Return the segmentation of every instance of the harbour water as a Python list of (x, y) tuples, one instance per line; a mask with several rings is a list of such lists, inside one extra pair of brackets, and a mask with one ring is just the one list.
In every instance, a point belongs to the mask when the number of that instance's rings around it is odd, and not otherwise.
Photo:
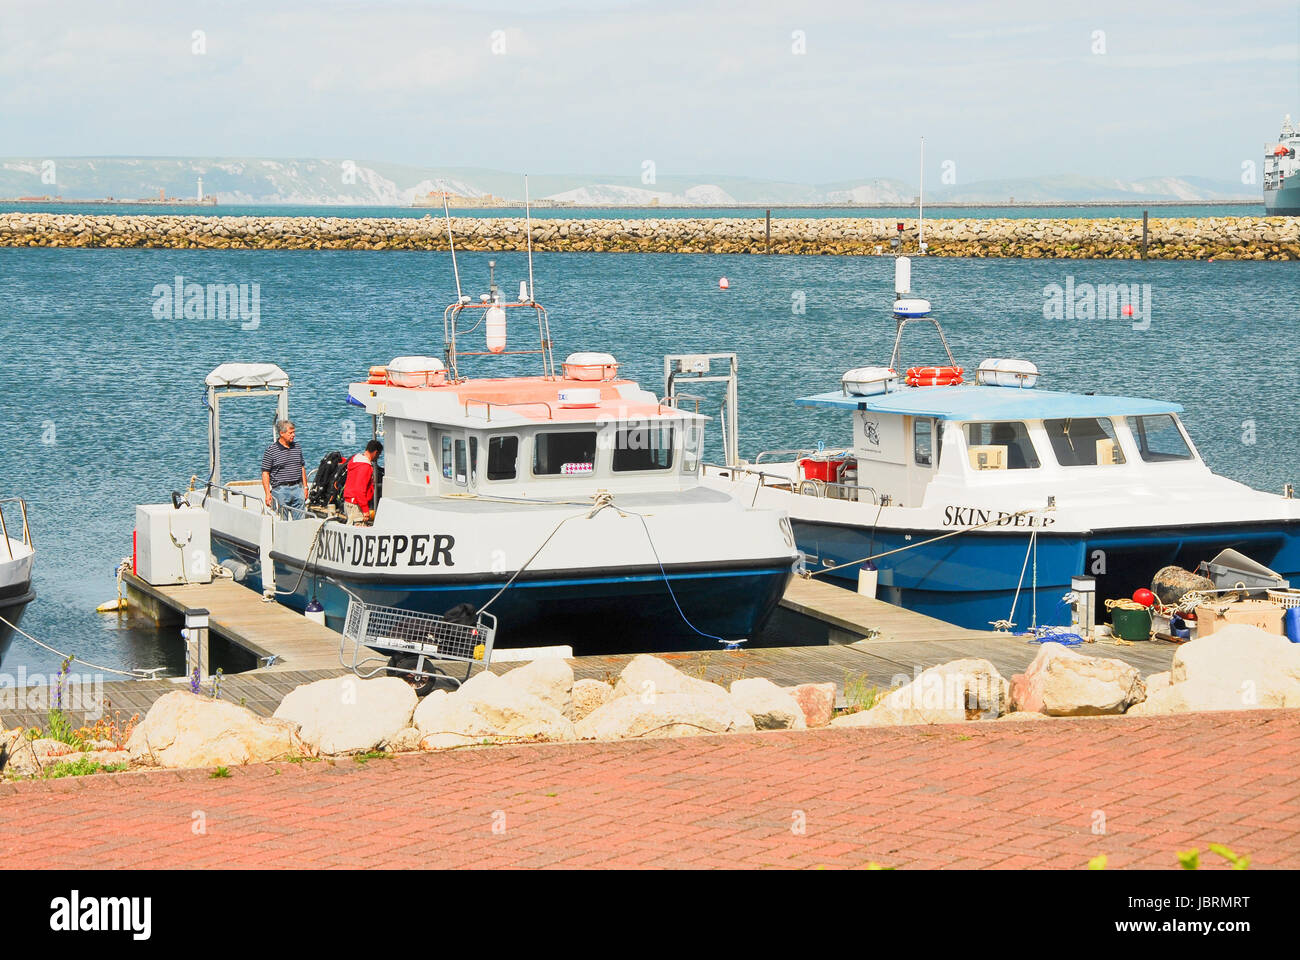
[[(272, 360), (287, 369), (293, 381), (291, 407), (310, 467), (332, 449), (348, 450), (368, 436), (369, 422), (345, 403), (346, 385), (373, 364), (411, 353), (441, 354), (441, 309), (456, 296), (446, 253), (0, 249), (0, 331), (0, 493), (27, 497), (38, 554), (35, 601), (23, 619), (24, 628), (48, 642), (111, 667), (176, 667), (177, 644), (147, 624), (94, 614), (94, 606), (114, 596), (114, 567), (130, 553), (135, 504), (162, 501), (208, 468), (202, 378), (226, 360)], [(990, 354), (1025, 356), (1040, 364), (1045, 386), (1166, 398), (1186, 405), (1185, 422), (1213, 470), (1268, 490), (1300, 479), (1296, 392), (1285, 375), (1299, 359), (1293, 305), (1298, 268), (1292, 263), (987, 260), (927, 259), (914, 264), (914, 284), (932, 300), (959, 361), (971, 367)], [(741, 356), (741, 452), (846, 440), (844, 418), (794, 407), (793, 397), (834, 388), (843, 370), (886, 359), (892, 340), (890, 258), (568, 254), (536, 257), (536, 295), (550, 312), (558, 353), (609, 348), (623, 361), (623, 373), (661, 391), (663, 353), (736, 350)], [(1132, 318), (1046, 319), (1050, 290), (1067, 284), (1150, 284), (1150, 327), (1135, 330)], [(177, 279), (206, 284), (256, 284), (255, 317), (169, 319), (154, 289)], [(270, 433), (271, 406), (249, 403), (223, 413), (225, 475), (253, 477)], [(16, 638), (5, 669), (57, 670), (57, 659)], [(467, 293), (485, 290), (489, 254), (465, 254), (459, 261)], [(524, 254), (499, 253), (497, 277), (510, 290), (526, 272)], [(934, 360), (939, 346), (918, 337), (906, 355), (909, 363)], [(503, 358), (490, 372), (527, 372), (527, 359)]]

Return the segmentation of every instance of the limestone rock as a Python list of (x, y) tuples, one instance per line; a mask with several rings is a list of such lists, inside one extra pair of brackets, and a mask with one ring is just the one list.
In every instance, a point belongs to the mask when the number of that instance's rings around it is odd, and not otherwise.
[(806, 724), (801, 707), (795, 699), (769, 680), (761, 678), (749, 678), (733, 681), (730, 690), (732, 700), (753, 719), (756, 730), (784, 729), (806, 729)]
[(496, 729), (474, 710), (468, 700), (455, 698), (445, 690), (435, 690), (421, 701), (414, 712), (414, 725), (421, 736), (420, 749), (430, 750), (478, 743), (495, 738)]
[(988, 660), (976, 658), (966, 658), (924, 670), (910, 683), (889, 693), (871, 709), (831, 720), (831, 727), (844, 727), (963, 722), (970, 719), (995, 718), (1006, 712), (1008, 704), (1008, 683)]
[(607, 682), (586, 678), (574, 682), (572, 689), (572, 707), (571, 718), (576, 724), (598, 708), (613, 699), (615, 689)]
[(1018, 712), (1039, 712), (1053, 716), (1081, 716), (1119, 714), (1146, 698), (1145, 689), (1137, 669), (1123, 661), (1083, 655), (1059, 643), (1044, 643), (1025, 673), (1013, 675), (1010, 686), (1012, 707)]
[(807, 683), (784, 689), (797, 701), (803, 713), (806, 727), (811, 728), (826, 726), (832, 719), (836, 698), (836, 687), (834, 683)]
[(386, 740), (382, 746), (390, 753), (399, 753), (412, 752), (420, 749), (422, 736), (417, 727), (407, 726), (398, 731)]
[(306, 753), (310, 750), (297, 735), (296, 724), (279, 719), (258, 717), (245, 707), (179, 690), (164, 695), (153, 704), (128, 741), (127, 748), (133, 762), (172, 768), (236, 765), (275, 760)]
[(1188, 680), (1205, 682), (1218, 681), (1239, 685), (1248, 682), (1258, 685), (1284, 677), (1300, 682), (1300, 644), (1293, 644), (1285, 637), (1245, 624), (1228, 624), (1209, 634), (1180, 645), (1174, 655), (1170, 672), (1171, 680), (1175, 685)]
[(418, 699), (413, 689), (405, 680), (395, 677), (363, 679), (347, 675), (317, 681), (298, 686), (286, 696), (274, 713), (275, 718), (299, 724), (299, 736), (320, 754), (346, 754), (376, 749), (398, 731), (409, 726)]
[(500, 679), (516, 688), (534, 696), (561, 714), (570, 716), (573, 708), (572, 695), (574, 684), (573, 670), (563, 658), (551, 657), (532, 661), (502, 675)]
[(659, 693), (652, 697), (618, 696), (594, 711), (577, 724), (575, 730), (579, 739), (609, 740), (631, 738), (656, 738), (755, 731), (754, 721), (729, 698), (685, 693)]
[(573, 724), (567, 717), (535, 696), (487, 671), (473, 677), (455, 692), (435, 691), (415, 709), (414, 723), (422, 735), (424, 748), (479, 742), (483, 739), (532, 739), (558, 741), (574, 739)]
[(635, 657), (627, 664), (614, 688), (614, 698), (633, 696), (645, 700), (664, 694), (684, 694), (728, 698), (728, 692), (719, 685), (686, 675), (659, 658), (643, 654)]
[(1300, 707), (1300, 681), (1280, 676), (1259, 681), (1241, 681), (1228, 677), (1186, 680), (1149, 692), (1146, 700), (1129, 709), (1128, 715), (1144, 716), (1206, 711), (1233, 711), (1238, 710)]
[(1157, 692), (1166, 689), (1172, 685), (1171, 673), (1168, 671), (1152, 674), (1145, 678), (1144, 684), (1148, 698)]

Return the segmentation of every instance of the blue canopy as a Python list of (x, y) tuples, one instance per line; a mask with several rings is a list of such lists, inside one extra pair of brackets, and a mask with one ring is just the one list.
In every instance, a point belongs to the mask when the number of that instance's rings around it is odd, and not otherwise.
[(1148, 399), (1108, 395), (1089, 395), (1024, 388), (967, 384), (953, 387), (929, 387), (903, 388), (891, 393), (870, 397), (848, 396), (839, 391), (800, 398), (795, 403), (804, 406), (819, 406), (936, 418), (949, 421), (996, 421), (1151, 415), (1180, 413), (1184, 409), (1180, 404)]

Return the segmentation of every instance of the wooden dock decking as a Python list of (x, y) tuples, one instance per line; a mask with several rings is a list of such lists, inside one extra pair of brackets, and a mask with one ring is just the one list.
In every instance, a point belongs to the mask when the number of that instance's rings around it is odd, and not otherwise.
[(264, 662), (273, 658), (273, 665), (258, 670), (331, 670), (339, 667), (339, 634), (278, 603), (266, 601), (255, 591), (223, 578), (206, 584), (153, 586), (129, 572), (123, 576), (130, 600), (132, 591), (180, 615), (188, 608), (206, 608), (210, 615), (210, 629), (249, 651)]
[[(654, 654), (685, 673), (725, 685), (743, 677), (763, 677), (785, 686), (808, 682), (834, 682), (842, 704), (847, 686), (887, 687), (926, 668), (970, 656), (991, 661), (1005, 678), (1024, 670), (1041, 648), (1019, 636), (961, 628), (817, 581), (793, 580), (782, 606), (821, 621), (844, 636), (846, 643)], [(338, 658), (339, 635), (280, 605), (264, 602), (257, 593), (226, 580), (204, 585), (153, 587), (127, 574), (127, 586), (141, 596), (174, 612), (198, 606), (209, 609), (211, 629), (263, 657), (276, 656), (276, 666), (225, 676), (220, 685), (221, 699), (242, 704), (261, 715), (270, 715), (289, 691), (299, 684), (346, 673)], [(1144, 676), (1169, 669), (1176, 645), (1162, 640), (1125, 645), (1102, 641), (1080, 647), (1080, 653), (1123, 660), (1137, 667)], [(114, 712), (144, 714), (155, 700), (170, 691), (189, 687), (186, 678), (104, 683), (104, 694)], [(633, 654), (581, 656), (568, 660), (576, 677), (614, 682)], [(44, 725), (47, 719), (44, 709), (7, 709), (0, 705), (0, 728)], [(502, 674), (519, 664), (496, 661), (489, 669)], [(464, 665), (457, 664), (449, 671), (460, 677)], [(210, 692), (213, 683), (204, 679), (202, 689)]]
[(992, 635), (991, 631), (970, 630), (874, 598), (870, 598), (821, 580), (796, 577), (790, 581), (781, 603), (782, 607), (828, 624), (838, 636), (837, 641), (895, 642), (904, 641), (968, 640)]

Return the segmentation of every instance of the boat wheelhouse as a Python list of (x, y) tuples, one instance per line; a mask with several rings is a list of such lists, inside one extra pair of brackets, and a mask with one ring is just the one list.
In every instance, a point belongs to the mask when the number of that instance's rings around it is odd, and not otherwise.
[[(754, 503), (788, 511), (810, 569), (856, 587), (863, 568), (876, 578), (880, 598), (968, 627), (1069, 623), (1069, 610), (1062, 600), (1075, 576), (1095, 576), (1099, 598), (1125, 598), (1167, 564), (1191, 568), (1224, 549), (1235, 549), (1289, 577), (1300, 576), (1300, 510), (1293, 498), (1258, 491), (1210, 472), (1180, 421), (1181, 405), (1159, 400), (1062, 392), (1039, 388), (1038, 368), (1024, 360), (985, 360), (971, 384), (949, 354), (949, 367), (908, 370), (907, 381), (948, 380), (944, 385), (907, 386), (890, 367), (860, 368), (845, 375), (839, 390), (803, 397), (799, 405), (842, 410), (852, 422), (852, 445), (835, 451), (784, 451), (795, 459), (706, 468), (706, 480), (720, 490), (749, 491)], [(899, 318), (894, 359), (904, 325), (913, 320)]]

